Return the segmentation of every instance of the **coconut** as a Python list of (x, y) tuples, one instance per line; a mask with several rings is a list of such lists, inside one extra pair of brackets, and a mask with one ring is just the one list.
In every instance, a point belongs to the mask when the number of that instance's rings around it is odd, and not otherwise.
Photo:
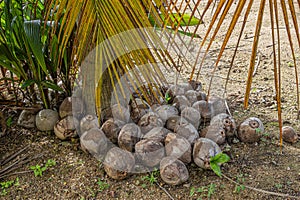
[(54, 127), (54, 132), (57, 137), (62, 140), (67, 140), (65, 139), (73, 138), (77, 136), (76, 128), (80, 127), (79, 126), (79, 122), (75, 117), (68, 115), (62, 119), (58, 121), (57, 122)]
[(140, 127), (133, 123), (129, 123), (129, 124), (124, 125), (120, 131), (118, 138), (118, 143), (119, 147), (130, 152), (133, 152), (135, 144), (142, 138), (142, 134), (140, 128)]
[(183, 162), (173, 157), (166, 157), (160, 161), (160, 175), (163, 181), (170, 185), (179, 185), (185, 182), (189, 179), (189, 174), (188, 170)]
[(239, 128), (238, 129), (238, 137), (242, 142), (251, 143), (258, 142), (260, 139), (264, 131), (264, 126), (261, 120), (255, 117), (250, 117), (240, 124)]
[(103, 164), (105, 172), (107, 173), (109, 177), (114, 178), (112, 179), (120, 180), (124, 179), (128, 177), (132, 171), (135, 165), (135, 159), (133, 155), (129, 152), (118, 147), (113, 147), (115, 148), (110, 149), (107, 154), (104, 160)]
[(41, 131), (50, 131), (54, 129), (54, 126), (58, 120), (59, 119), (58, 112), (50, 109), (44, 109), (37, 113), (35, 120), (36, 122), (36, 127)]
[(165, 140), (165, 147), (166, 155), (174, 157), (180, 160), (185, 163), (190, 163), (191, 161), (191, 154), (192, 148), (191, 150), (191, 145), (188, 140), (183, 137), (180, 136), (173, 133), (168, 133), (168, 134)]
[(196, 165), (204, 169), (210, 169), (210, 158), (215, 156), (220, 153), (221, 153), (221, 149), (220, 148), (216, 143), (211, 140), (207, 138), (200, 138), (196, 140), (193, 149), (193, 159)]

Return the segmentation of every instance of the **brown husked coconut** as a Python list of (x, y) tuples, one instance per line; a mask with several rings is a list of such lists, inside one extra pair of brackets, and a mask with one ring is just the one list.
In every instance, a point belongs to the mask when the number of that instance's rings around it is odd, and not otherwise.
[(169, 95), (174, 97), (180, 95), (184, 95), (186, 91), (191, 90), (192, 90), (192, 86), (190, 84), (186, 83), (182, 83), (175, 85), (171, 85), (167, 91), (166, 93), (169, 93)]
[(198, 130), (199, 126), (201, 122), (201, 116), (199, 112), (199, 111), (194, 108), (190, 107), (186, 107), (181, 113), (182, 118), (183, 117), (190, 123)]
[(210, 122), (210, 125), (219, 126), (223, 126), (223, 127), (225, 131), (226, 137), (231, 137), (235, 135), (237, 127), (234, 119), (229, 115), (225, 113), (220, 113), (212, 118)]
[(118, 138), (118, 143), (119, 147), (130, 152), (132, 152), (134, 151), (134, 147), (135, 145), (143, 136), (141, 132), (140, 127), (133, 123), (129, 123), (129, 124), (124, 125), (120, 131)]
[(191, 104), (191, 105), (195, 103), (197, 101), (202, 100), (201, 95), (200, 93), (195, 91), (196, 90), (190, 90), (186, 91), (185, 95), (187, 99), (188, 99)]
[(207, 131), (205, 137), (206, 138), (210, 139), (215, 142), (219, 145), (224, 144), (226, 141), (226, 135), (225, 131), (223, 127), (223, 125), (217, 124), (212, 124), (208, 126)]
[(195, 140), (199, 138), (199, 135), (197, 129), (190, 123), (181, 123), (179, 124), (175, 127), (174, 131), (176, 134), (185, 138), (192, 144), (196, 141)]
[(211, 104), (211, 105), (213, 109), (212, 108), (213, 113), (212, 111), (212, 116), (210, 117), (213, 117), (221, 113), (226, 113), (227, 111), (227, 109), (225, 99), (218, 97), (211, 97), (208, 99), (208, 103)]
[(198, 81), (194, 80), (190, 80), (189, 83), (191, 85), (192, 89), (198, 92), (201, 92), (202, 90), (202, 83)]
[(101, 127), (102, 130), (106, 136), (111, 142), (116, 144), (118, 141), (118, 136), (121, 129), (125, 124), (125, 122), (118, 120), (112, 119), (114, 118), (110, 118), (106, 121), (105, 121)]
[(177, 109), (173, 106), (169, 105), (163, 105), (159, 107), (154, 111), (156, 112), (163, 121), (164, 122), (166, 122), (171, 116), (178, 115), (179, 113)]
[(291, 143), (295, 143), (297, 142), (299, 137), (298, 136), (295, 130), (290, 126), (285, 126), (283, 127), (282, 128), (282, 137), (285, 142)]
[(60, 118), (64, 118), (65, 116), (72, 115), (72, 97), (66, 97), (61, 104), (59, 108), (59, 114)]
[(180, 113), (184, 108), (192, 106), (191, 105), (191, 104), (189, 100), (187, 99), (188, 98), (182, 95), (178, 95), (180, 96), (176, 96), (173, 101), (172, 104)]
[(137, 159), (145, 166), (150, 168), (151, 169), (158, 165), (163, 157), (165, 156), (165, 150), (163, 144), (160, 142), (154, 141), (152, 140), (146, 139), (138, 142), (135, 146), (135, 154)]
[(164, 122), (162, 120), (159, 116), (159, 115), (153, 112), (150, 112), (141, 117), (143, 118), (141, 118), (138, 123), (138, 124), (140, 127), (143, 134), (145, 134), (155, 127), (162, 127), (164, 126)]
[(54, 126), (58, 120), (59, 119), (58, 112), (50, 109), (44, 109), (40, 111), (39, 111), (35, 118), (36, 126), (40, 131), (49, 131), (54, 129)]
[(79, 126), (79, 122), (75, 117), (68, 115), (66, 117), (58, 121), (57, 122), (54, 127), (54, 132), (57, 137), (62, 140), (65, 140), (69, 138), (73, 138), (77, 136), (76, 128), (80, 127)]
[(180, 136), (173, 133), (168, 133), (168, 134), (165, 140), (165, 147), (166, 155), (174, 157), (180, 160), (185, 163), (190, 163), (191, 161), (191, 154), (192, 150), (191, 145), (188, 140), (183, 137)]
[(258, 142), (260, 139), (264, 131), (264, 126), (261, 120), (255, 117), (250, 117), (240, 124), (239, 128), (238, 129), (238, 137), (242, 142), (251, 143)]
[(128, 123), (130, 120), (130, 112), (129, 107), (125, 107), (121, 105), (117, 104), (116, 104), (112, 106), (111, 107), (112, 117), (113, 119), (123, 121), (123, 122)]
[(166, 128), (174, 132), (176, 126), (180, 124), (181, 123), (188, 123), (188, 121), (184, 118), (181, 116), (175, 115), (177, 116), (173, 116), (168, 119), (166, 123)]
[(81, 135), (80, 140), (81, 146), (84, 151), (87, 151), (92, 155), (98, 160), (103, 160), (109, 148), (111, 143), (110, 142), (106, 137), (102, 130), (98, 128), (92, 128), (85, 132)]
[(107, 173), (109, 177), (114, 178), (112, 179), (120, 180), (124, 179), (128, 177), (132, 171), (135, 165), (135, 159), (133, 155), (129, 152), (118, 147), (114, 147), (108, 151), (104, 160), (103, 164), (105, 172)]
[(211, 140), (207, 138), (200, 138), (196, 140), (193, 149), (193, 159), (196, 165), (204, 169), (210, 169), (210, 158), (215, 156), (220, 153), (221, 153), (221, 149), (220, 148), (216, 143)]
[(80, 131), (78, 133), (79, 136), (83, 135), (82, 134), (90, 129), (95, 128), (99, 128), (99, 124), (98, 119), (96, 116), (91, 115), (87, 115), (81, 119), (80, 124)]
[(159, 142), (164, 143), (164, 141), (167, 135), (167, 134), (171, 131), (163, 127), (155, 127), (152, 129), (143, 136), (143, 139), (148, 139)]
[(211, 103), (208, 103), (208, 102), (204, 100), (201, 100), (196, 102), (191, 106), (194, 108), (201, 114), (201, 116), (205, 122), (211, 121), (210, 120), (213, 116), (214, 111)]
[(149, 104), (143, 100), (138, 98), (135, 98), (135, 99), (131, 101), (130, 106), (130, 116), (134, 123), (138, 123), (138, 122), (142, 116), (149, 112), (151, 109)]
[[(17, 122), (18, 125), (26, 128), (33, 128), (35, 127), (35, 123), (36, 113), (34, 111), (30, 110), (23, 110), (20, 115)], [(5, 119), (4, 121), (6, 121)]]
[(187, 168), (183, 162), (173, 157), (168, 157), (170, 156), (163, 158), (160, 163), (160, 175), (163, 181), (170, 185), (179, 185), (185, 182), (189, 179), (189, 173)]

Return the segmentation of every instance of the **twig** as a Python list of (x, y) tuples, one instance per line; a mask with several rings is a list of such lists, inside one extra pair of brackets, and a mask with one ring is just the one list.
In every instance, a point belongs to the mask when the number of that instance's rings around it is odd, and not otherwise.
[(2, 179), (6, 177), (15, 175), (19, 174), (23, 174), (33, 172), (31, 171), (27, 170), (29, 171), (22, 171), (16, 172), (9, 174), (5, 174), (7, 175), (0, 176), (0, 179)]
[(15, 153), (14, 153), (10, 155), (6, 158), (1, 161), (0, 164), (1, 165), (5, 165), (6, 164), (13, 159), (19, 155), (29, 147), (29, 145), (27, 145), (27, 146), (20, 150)]
[[(296, 199), (300, 199), (300, 197), (294, 196), (292, 196), (288, 194), (279, 193), (268, 191), (261, 189), (256, 188), (249, 186), (243, 184), (244, 187), (254, 191), (267, 194), (277, 196), (291, 198)], [(241, 184), (235, 181), (227, 176), (223, 174), (222, 173), (222, 177), (223, 177), (233, 183), (237, 185), (241, 185)]]
[(164, 187), (160, 186), (158, 182), (155, 182), (158, 187), (164, 191), (171, 200), (175, 200), (174, 199), (171, 195)]
[[(256, 74), (258, 67), (260, 63), (261, 58), (260, 60), (260, 53), (258, 56), (258, 60), (254, 68), (254, 71), (252, 76), (254, 77)], [(259, 53), (259, 52), (258, 51), (258, 53)]]

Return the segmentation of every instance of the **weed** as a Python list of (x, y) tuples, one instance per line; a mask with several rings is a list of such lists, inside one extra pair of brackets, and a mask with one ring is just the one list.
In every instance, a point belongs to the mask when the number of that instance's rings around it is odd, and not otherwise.
[(208, 197), (209, 198), (213, 195), (216, 190), (216, 185), (212, 183), (211, 183), (208, 188), (207, 198)]
[(234, 193), (239, 193), (245, 189), (245, 187), (242, 183), (246, 180), (245, 179), (243, 174), (241, 174), (237, 176), (237, 178), (236, 182), (240, 184), (238, 184), (236, 185), (234, 191)]
[(46, 166), (42, 166), (38, 164), (34, 166), (31, 166), (30, 169), (33, 170), (35, 177), (40, 176), (42, 176), (44, 171), (45, 171), (50, 167), (55, 166), (56, 164), (55, 160), (49, 159), (45, 165)]
[(190, 197), (194, 196), (194, 194), (199, 193), (200, 195), (201, 196), (196, 199), (198, 200), (199, 198), (199, 200), (203, 198), (201, 197), (207, 197), (209, 200), (214, 193), (215, 193), (216, 189), (216, 184), (212, 183), (210, 185), (204, 186), (198, 188), (192, 187), (190, 190)]
[(195, 187), (192, 187), (190, 190), (189, 196), (192, 197), (195, 193)]
[(21, 185), (19, 183), (19, 179), (18, 177), (14, 180), (7, 181), (3, 182), (0, 182), (1, 190), (1, 196), (4, 196), (8, 194), (8, 188), (12, 187), (13, 186), (17, 186)]
[(156, 169), (153, 171), (148, 175), (141, 178), (142, 181), (146, 181), (145, 180), (150, 182), (150, 185), (152, 185), (157, 182), (157, 180), (159, 175), (159, 171), (160, 170)]
[(101, 192), (104, 190), (109, 188), (111, 186), (109, 184), (103, 181), (99, 178), (98, 177), (98, 182), (97, 183), (99, 187), (98, 191)]
[(11, 127), (12, 123), (12, 117), (10, 117), (6, 120), (6, 124), (8, 128)]
[(275, 187), (278, 189), (282, 189), (283, 185), (279, 183), (278, 183), (274, 185), (276, 186)]

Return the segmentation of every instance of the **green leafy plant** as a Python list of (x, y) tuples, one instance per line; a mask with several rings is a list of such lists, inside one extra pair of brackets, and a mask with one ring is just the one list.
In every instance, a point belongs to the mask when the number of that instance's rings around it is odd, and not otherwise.
[(171, 97), (168, 92), (165, 94), (165, 100), (168, 104), (171, 99)]
[(157, 180), (159, 175), (159, 171), (160, 170), (156, 169), (149, 174), (150, 175), (144, 176), (140, 179), (143, 181), (147, 181), (151, 184), (149, 185), (152, 185), (157, 182)]
[(240, 183), (236, 185), (234, 191), (235, 193), (239, 193), (245, 189), (245, 185), (244, 187), (243, 182), (245, 181), (244, 174), (241, 174), (237, 176), (236, 181), (238, 183)]
[(98, 179), (97, 183), (98, 187), (98, 191), (101, 192), (104, 190), (108, 189), (110, 186), (109, 184), (103, 181), (99, 178)]
[(210, 158), (210, 166), (211, 168), (215, 173), (216, 174), (221, 177), (221, 170), (220, 165), (229, 161), (230, 159), (228, 155), (223, 153), (220, 153), (216, 155), (215, 156)]
[(6, 124), (8, 128), (11, 127), (12, 123), (12, 117), (10, 117), (6, 120)]
[(42, 166), (38, 164), (34, 166), (31, 166), (30, 169), (33, 170), (35, 177), (42, 176), (44, 171), (46, 171), (48, 168), (56, 165), (56, 161), (51, 159), (50, 159), (46, 162), (45, 166)]
[(0, 182), (1, 190), (1, 195), (4, 196), (8, 194), (8, 188), (9, 188), (13, 186), (18, 186), (19, 184), (19, 179), (18, 177), (14, 180), (7, 181), (3, 182)]
[(215, 193), (216, 189), (216, 184), (212, 183), (206, 186), (202, 186), (198, 188), (192, 187), (190, 190), (189, 196), (191, 197), (195, 195), (193, 194), (199, 193), (201, 194), (199, 198), (197, 199), (201, 199), (203, 197), (207, 197), (209, 200), (214, 193)]

